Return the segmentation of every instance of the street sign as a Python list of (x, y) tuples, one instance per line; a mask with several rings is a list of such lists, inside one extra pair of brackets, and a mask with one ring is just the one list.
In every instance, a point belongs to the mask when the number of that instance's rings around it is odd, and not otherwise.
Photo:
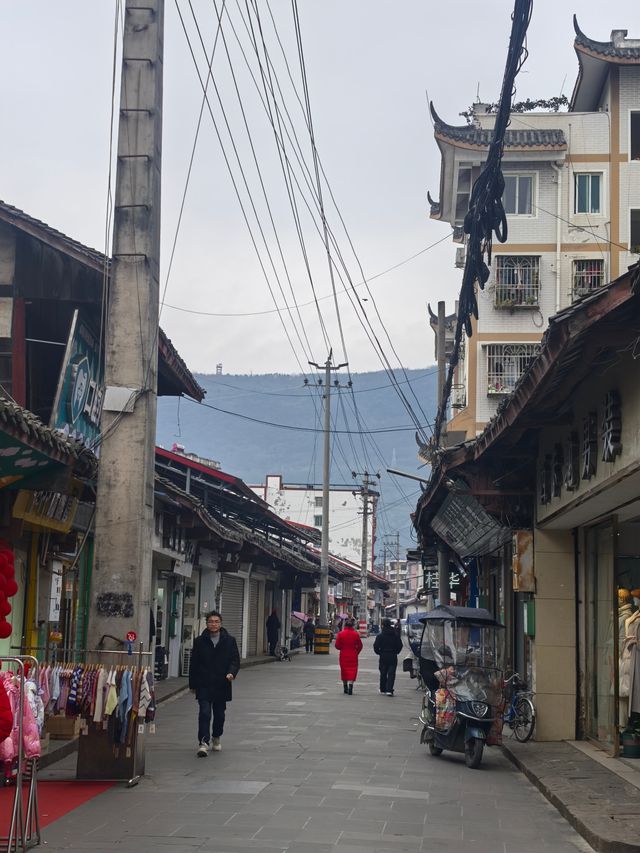
[(126, 636), (127, 642), (132, 643), (136, 641), (137, 637), (137, 633), (134, 631), (128, 631)]

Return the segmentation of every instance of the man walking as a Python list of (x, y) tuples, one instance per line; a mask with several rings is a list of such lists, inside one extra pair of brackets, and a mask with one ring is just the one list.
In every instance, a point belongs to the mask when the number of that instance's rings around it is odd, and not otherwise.
[(207, 757), (210, 747), (214, 751), (220, 751), (225, 718), (226, 704), (232, 700), (231, 682), (235, 679), (240, 667), (240, 659), (236, 640), (222, 626), (222, 616), (218, 611), (212, 611), (206, 615), (206, 629), (194, 642), (191, 658), (189, 676), (189, 686), (199, 704), (198, 729), (199, 747), (197, 751), (197, 757)]
[(394, 629), (389, 619), (385, 618), (382, 622), (382, 628), (381, 633), (377, 635), (374, 644), (374, 651), (379, 657), (380, 685), (380, 693), (389, 696), (394, 696), (395, 675), (397, 666), (398, 654), (402, 649), (402, 639)]
[(313, 653), (313, 646), (315, 634), (315, 623), (313, 617), (309, 617), (303, 628), (305, 639), (305, 653)]

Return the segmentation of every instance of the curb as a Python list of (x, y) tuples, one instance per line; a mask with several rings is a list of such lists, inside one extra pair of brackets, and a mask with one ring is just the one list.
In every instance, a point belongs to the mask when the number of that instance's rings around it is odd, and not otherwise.
[(599, 834), (589, 826), (565, 803), (546, 785), (544, 781), (531, 770), (504, 742), (502, 748), (503, 753), (543, 795), (558, 811), (577, 832), (599, 853), (630, 853), (639, 849), (638, 845), (621, 841), (609, 839)]

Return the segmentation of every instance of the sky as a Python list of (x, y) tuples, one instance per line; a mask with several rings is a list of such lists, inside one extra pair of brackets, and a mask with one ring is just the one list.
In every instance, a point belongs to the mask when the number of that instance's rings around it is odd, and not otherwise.
[[(427, 107), (429, 97), (444, 120), (462, 124), (459, 113), (477, 99), (494, 102), (499, 96), (509, 35), (512, 3), (498, 0), (444, 4), (419, 0), (297, 0), (316, 149), (349, 235), (343, 229), (326, 184), (321, 184), (327, 219), (353, 284), (370, 278), (370, 291), (357, 287), (371, 325), (368, 336), (335, 273), (343, 349), (319, 217), (308, 212), (315, 204), (287, 138), (284, 145), (302, 191), (294, 190), (311, 274), (306, 267), (271, 127), (231, 28), (232, 21), (255, 75), (260, 75), (248, 34), (246, 0), (227, 0), (222, 26), (259, 170), (255, 165), (223, 40), (219, 38), (211, 68), (249, 188), (247, 194), (227, 136), (220, 104), (210, 83), (210, 107), (219, 125), (260, 254), (256, 255), (208, 110), (204, 112), (188, 186), (186, 180), (203, 95), (177, 9), (181, 11), (204, 80), (207, 67), (187, 0), (167, 0), (165, 22), (161, 285), (164, 296), (161, 324), (193, 371), (213, 372), (219, 362), (227, 373), (300, 372), (309, 360), (325, 362), (328, 348), (354, 372), (380, 369), (379, 354), (369, 338), (377, 337), (392, 366), (422, 367), (435, 361), (425, 305), (445, 298), (451, 311), (461, 282), (447, 225), (429, 219), (426, 192), (438, 197), (440, 160)], [(2, 91), (4, 121), (0, 142), (0, 198), (91, 247), (105, 250), (112, 76), (116, 0), (6, 1), (0, 5), (0, 53), (4, 68)], [(630, 1), (537, 0), (528, 34), (529, 58), (517, 80), (517, 99), (570, 95), (579, 69), (573, 46), (572, 14), (576, 11), (582, 30), (596, 40), (608, 40), (611, 29), (628, 28), (630, 37), (640, 37), (636, 4)], [(312, 180), (313, 166), (309, 137), (300, 103), (300, 72), (291, 4), (286, 0), (257, 0), (265, 42)], [(217, 22), (213, 0), (191, 0), (207, 54), (211, 52)], [(290, 81), (275, 33), (280, 37), (296, 90)], [(252, 212), (252, 202), (265, 237), (264, 244)], [(186, 185), (186, 196), (180, 229), (177, 222)], [(315, 307), (311, 282), (320, 301)]]

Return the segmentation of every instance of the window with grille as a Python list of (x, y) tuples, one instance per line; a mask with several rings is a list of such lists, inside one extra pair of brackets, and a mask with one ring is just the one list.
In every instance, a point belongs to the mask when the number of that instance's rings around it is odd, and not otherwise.
[(323, 499), (322, 496), (316, 496), (315, 499), (315, 507), (322, 507), (323, 503)]
[(630, 251), (637, 254), (640, 254), (640, 209), (630, 209)]
[(511, 393), (522, 375), (539, 350), (539, 344), (492, 344), (487, 346), (487, 395), (502, 395)]
[(321, 527), (322, 525), (322, 515), (315, 515), (314, 518), (314, 526), (317, 527)]
[(602, 175), (598, 173), (575, 173), (574, 210), (575, 214), (597, 214), (601, 213), (601, 183)]
[(505, 185), (503, 196), (503, 205), (506, 213), (510, 215), (531, 215), (533, 211), (533, 175), (504, 175)]
[(604, 263), (603, 259), (581, 259), (574, 261), (573, 280), (573, 294), (574, 298), (580, 297), (592, 292), (604, 284)]
[(524, 256), (498, 255), (496, 259), (495, 288), (495, 306), (504, 308), (535, 306), (539, 306), (540, 276), (540, 256)]

